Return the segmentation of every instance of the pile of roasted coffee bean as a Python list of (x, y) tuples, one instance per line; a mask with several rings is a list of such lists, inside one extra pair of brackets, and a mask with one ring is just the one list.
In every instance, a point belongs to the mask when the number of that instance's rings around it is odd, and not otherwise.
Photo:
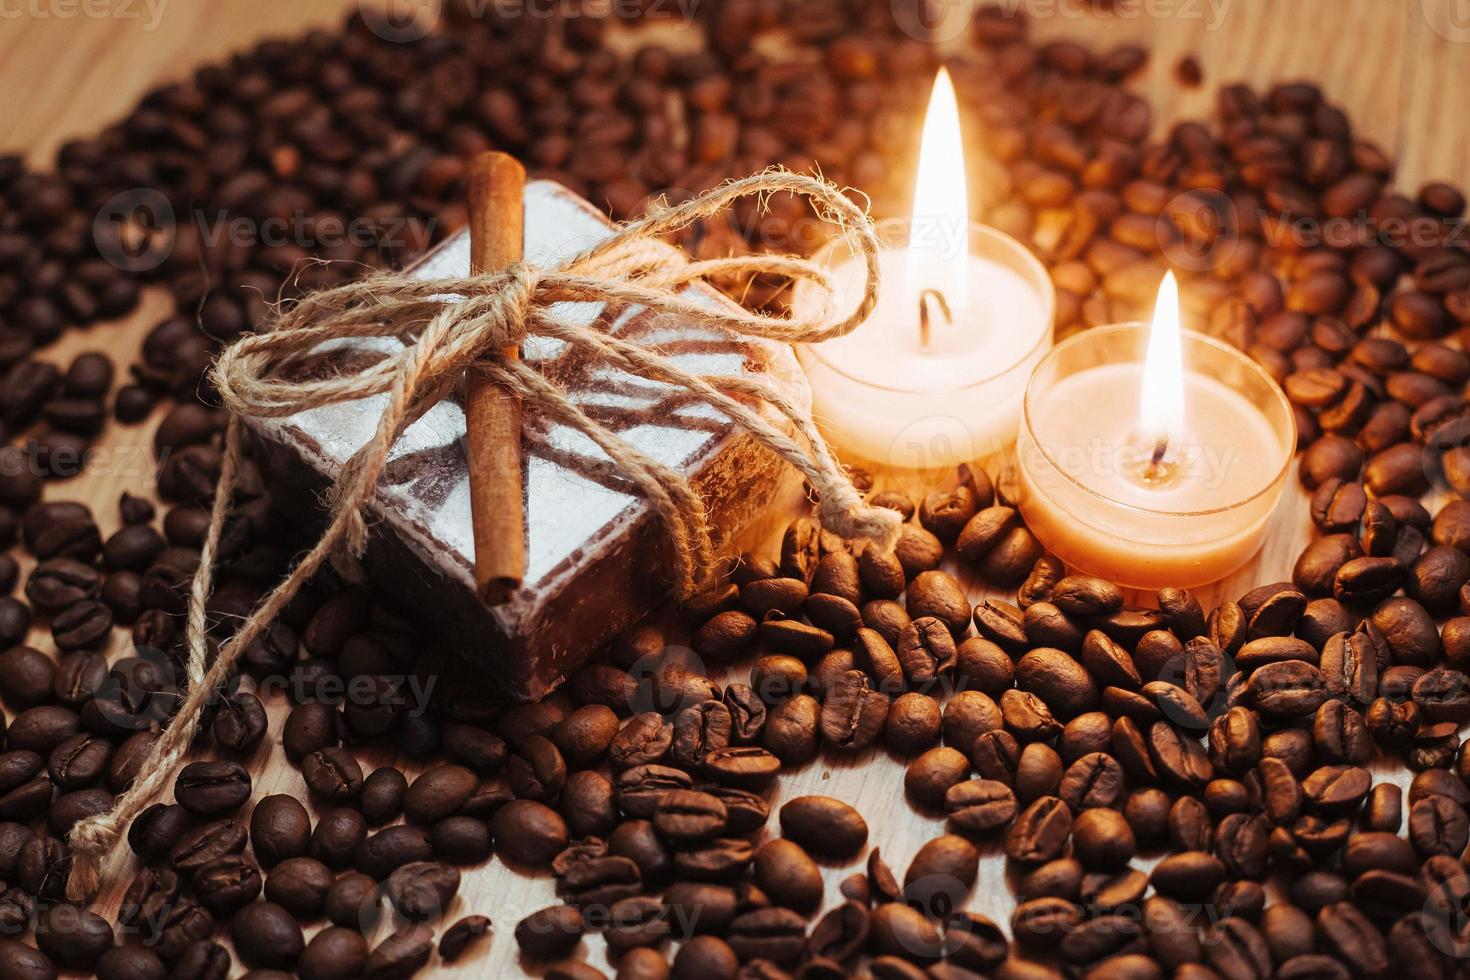
[[(1308, 83), (1221, 89), (1216, 123), (1182, 123), (1155, 139), (1149, 101), (1126, 86), (1148, 52), (1028, 41), (1026, 21), (998, 7), (977, 12), (968, 49), (950, 60), (975, 146), (1002, 164), (984, 215), (1030, 244), (1053, 270), (1061, 331), (1128, 318), (1145, 308), (1166, 265), (1179, 271), (1189, 310), (1280, 378), (1296, 410), (1316, 537), (1291, 575), (1209, 611), (1178, 589), (1136, 608), (1111, 583), (1067, 574), (1020, 522), (1006, 491), (977, 470), (922, 500), (874, 494), (911, 519), (894, 554), (849, 548), (804, 518), (790, 526), (777, 559), (748, 555), (684, 616), (702, 668), (667, 658), (665, 630), (639, 627), (546, 702), (503, 709), (458, 691), (427, 695), (426, 627), (325, 575), (247, 652), (239, 679), (213, 705), (198, 761), (128, 831), (141, 865), (112, 921), (65, 900), (69, 829), (127, 787), (186, 685), (181, 622), (218, 472), (223, 419), (202, 376), (219, 345), (262, 322), (269, 302), (411, 258), (463, 223), (463, 161), (486, 147), (507, 149), (621, 217), (775, 163), (823, 172), (870, 195), (878, 214), (903, 214), (920, 112), (939, 54), (901, 29), (894, 5), (845, 0), (721, 0), (695, 8), (706, 45), (691, 55), (650, 44), (625, 57), (603, 41), (612, 26), (596, 16), (485, 17), (484, 4), (449, 3), (439, 31), (414, 41), (355, 16), (339, 31), (271, 41), (149, 94), (124, 121), (61, 148), (53, 171), (0, 159), (0, 543), (30, 556), (0, 555), (0, 698), (9, 714), (0, 771), (0, 976), (47, 977), (64, 968), (112, 978), (225, 977), (233, 963), (312, 978), (397, 977), (469, 954), (491, 926), (481, 915), (444, 920), (465, 868), (493, 859), (555, 875), (562, 902), (513, 925), (514, 943), (551, 978), (600, 976), (570, 954), (596, 931), (622, 977), (959, 977), (1229, 980), (1456, 976), (1468, 951), (1470, 757), (1458, 732), (1470, 715), (1470, 503), (1425, 509), (1427, 491), (1470, 492), (1470, 450), (1463, 445), (1470, 283), (1458, 190), (1434, 183), (1407, 197), (1391, 190), (1392, 164)], [(850, 804), (823, 796), (787, 800), (770, 829), (770, 793), (784, 768), (881, 749), (905, 761), (907, 800), (948, 825), (896, 875)], [(259, 473), (247, 466), (210, 615), (219, 639), (281, 575), (295, 546)], [(143, 497), (124, 496), (106, 537), (91, 510), (43, 486), (81, 473), (109, 419), (137, 424), (166, 402), (153, 446), (164, 515)], [(112, 359), (94, 352), (57, 365), (45, 350), (64, 330), (127, 313), (145, 284), (164, 286), (186, 312), (154, 327), (121, 385)], [(682, 238), (693, 254), (814, 247), (804, 205), (782, 197)], [(253, 800), (248, 763), (268, 738), (266, 703), (293, 704), (280, 736), (318, 815), (288, 795)], [(999, 847), (1011, 864), (1017, 909), (1005, 927), (965, 909), (982, 851)], [(779, 305), (782, 282), (731, 283), (751, 305)], [(1365, 768), (1373, 760), (1415, 772), (1407, 797)], [(970, 604), (958, 572), (1017, 596)], [(386, 743), (414, 767), (363, 769), (360, 759)], [(867, 864), (826, 895), (820, 866), (860, 860)], [(789, 56), (761, 53), (768, 32), (795, 42)]]

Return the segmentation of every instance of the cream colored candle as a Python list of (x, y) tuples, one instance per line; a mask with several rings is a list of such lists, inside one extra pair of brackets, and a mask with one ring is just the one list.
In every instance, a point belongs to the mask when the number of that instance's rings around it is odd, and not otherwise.
[[(880, 257), (882, 283), (877, 308), (862, 325), (846, 336), (797, 351), (812, 387), (814, 415), (828, 439), (848, 454), (889, 467), (917, 470), (944, 467), (994, 453), (1014, 442), (1027, 377), (1050, 345), (1055, 292), (1044, 268), (1023, 245), (1001, 232), (969, 222), (964, 163), (955, 95), (947, 73), (940, 70), (926, 118), (912, 220), (879, 226), (887, 247)], [(839, 240), (817, 258), (828, 266), (841, 297), (861, 296), (866, 271), (862, 262)]]

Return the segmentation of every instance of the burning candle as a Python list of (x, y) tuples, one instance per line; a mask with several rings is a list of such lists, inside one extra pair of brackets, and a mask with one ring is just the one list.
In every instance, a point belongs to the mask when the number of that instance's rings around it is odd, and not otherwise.
[(1256, 554), (1286, 479), (1296, 439), (1293, 412), (1278, 385), (1246, 355), (1216, 340), (1180, 328), (1178, 290), (1171, 273), (1164, 279), (1151, 325), (1126, 324), (1085, 331), (1056, 346), (1038, 366), (1027, 389), (1018, 447), (1022, 515), (1042, 543), (1070, 566), (1134, 588), (1192, 587), (1223, 579)]
[[(797, 351), (813, 390), (815, 416), (830, 440), (850, 455), (890, 467), (919, 470), (951, 465), (995, 452), (1014, 441), (1026, 379), (1051, 342), (1054, 293), (1045, 268), (1022, 244), (994, 229), (970, 221), (957, 100), (949, 74), (942, 69), (936, 79), (924, 125), (912, 219), (878, 226), (886, 247), (880, 257), (882, 281), (878, 304), (871, 317), (849, 335)], [(840, 296), (856, 299), (863, 289), (864, 266), (840, 240), (818, 255), (836, 280)]]

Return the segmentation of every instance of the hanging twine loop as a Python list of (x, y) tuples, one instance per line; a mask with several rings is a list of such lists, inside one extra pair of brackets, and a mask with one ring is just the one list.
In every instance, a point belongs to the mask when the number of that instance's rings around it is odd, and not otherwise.
[[(786, 343), (817, 343), (849, 333), (869, 315), (877, 302), (879, 242), (867, 216), (834, 185), (814, 177), (774, 169), (720, 186), (698, 197), (618, 228), (608, 237), (552, 270), (517, 263), (495, 274), (460, 280), (422, 280), (390, 273), (307, 295), (279, 314), (266, 331), (242, 338), (222, 353), (212, 371), (215, 387), (230, 411), (219, 483), (189, 602), (186, 628), (188, 689), (174, 719), (158, 738), (135, 781), (110, 810), (77, 823), (68, 838), (74, 861), (67, 894), (75, 900), (90, 897), (125, 857), (120, 839), (129, 823), (174, 779), (208, 703), (231, 677), (238, 657), (328, 559), (361, 557), (369, 536), (363, 513), (400, 434), (429, 408), (451, 395), (467, 370), (482, 371), (550, 421), (577, 430), (593, 442), (658, 515), (672, 543), (676, 591), (687, 598), (708, 578), (715, 562), (704, 504), (683, 474), (647, 455), (586, 414), (552, 381), (525, 363), (490, 356), (531, 336), (561, 340), (606, 366), (678, 387), (727, 416), (758, 442), (797, 468), (819, 494), (818, 517), (823, 527), (847, 539), (865, 539), (890, 548), (900, 527), (898, 513), (866, 504), (826, 446), (809, 415), (778, 390), (753, 378), (694, 375), (652, 346), (556, 318), (551, 308), (565, 302), (641, 307), (692, 325)], [(387, 402), (373, 436), (346, 462), (328, 492), (328, 529), (209, 661), (206, 612), (221, 532), (229, 514), (243, 449), (242, 418), (285, 418), (309, 409), (386, 394)], [(739, 198), (785, 192), (804, 195), (865, 259), (865, 288), (853, 314), (831, 323), (838, 297), (826, 271), (799, 257), (764, 255), (690, 261), (662, 237), (726, 209)], [(712, 276), (770, 274), (809, 281), (820, 299), (811, 313), (781, 319), (699, 301), (679, 290)], [(291, 370), (326, 343), (386, 339), (403, 346), (360, 369), (308, 381), (293, 377)], [(786, 424), (771, 422), (761, 405)]]

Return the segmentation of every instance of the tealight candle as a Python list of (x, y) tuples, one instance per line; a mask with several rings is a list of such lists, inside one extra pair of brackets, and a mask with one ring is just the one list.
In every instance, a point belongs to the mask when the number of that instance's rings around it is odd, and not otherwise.
[(1242, 566), (1258, 550), (1285, 483), (1296, 440), (1294, 416), (1281, 388), (1248, 356), (1212, 338), (1180, 329), (1177, 286), (1166, 276), (1152, 325), (1125, 324), (1084, 331), (1056, 346), (1038, 366), (1027, 389), (1017, 449), (1022, 516), (1043, 544), (1070, 566), (1132, 588), (1194, 587), (1222, 579)]
[[(994, 229), (970, 222), (956, 97), (948, 73), (940, 70), (926, 116), (912, 220), (882, 223), (878, 230), (886, 247), (880, 256), (882, 284), (876, 309), (862, 325), (844, 337), (798, 349), (812, 389), (814, 414), (827, 437), (849, 455), (900, 469), (922, 470), (951, 465), (993, 453), (1014, 441), (1027, 377), (1050, 345), (1055, 296), (1045, 268), (1022, 244)], [(839, 296), (860, 296), (865, 272), (860, 259), (839, 239), (817, 256), (836, 281)]]

